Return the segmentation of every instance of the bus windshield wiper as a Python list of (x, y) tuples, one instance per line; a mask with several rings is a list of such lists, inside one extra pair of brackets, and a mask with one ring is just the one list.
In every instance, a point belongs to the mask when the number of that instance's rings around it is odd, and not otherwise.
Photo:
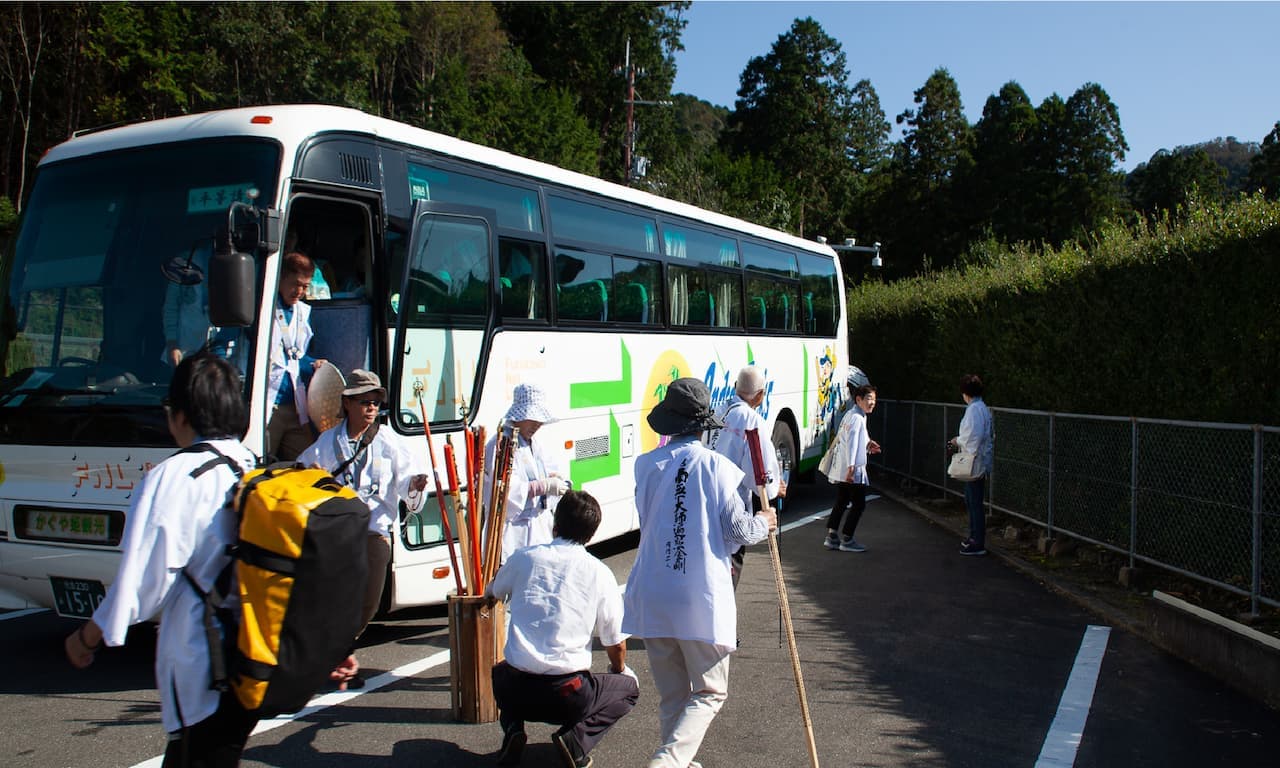
[(58, 396), (71, 395), (108, 397), (117, 393), (118, 387), (113, 387), (101, 389), (88, 387), (80, 388), (68, 388), (53, 386), (47, 382), (35, 387), (24, 387), (15, 389), (0, 396), (0, 406), (8, 405), (13, 399), (23, 395), (49, 395)]

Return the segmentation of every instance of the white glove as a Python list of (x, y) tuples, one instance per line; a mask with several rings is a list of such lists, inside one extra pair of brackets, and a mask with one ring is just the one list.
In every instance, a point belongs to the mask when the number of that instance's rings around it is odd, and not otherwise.
[(552, 496), (562, 496), (566, 491), (570, 490), (571, 486), (569, 482), (561, 477), (547, 477), (542, 481), (545, 494)]

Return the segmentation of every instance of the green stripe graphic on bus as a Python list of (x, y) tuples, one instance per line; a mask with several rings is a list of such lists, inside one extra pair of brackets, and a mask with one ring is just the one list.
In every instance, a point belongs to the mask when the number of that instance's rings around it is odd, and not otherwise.
[[(570, 409), (626, 404), (631, 401), (632, 359), (625, 343), (620, 340), (620, 360), (621, 376), (618, 380), (570, 383)], [(574, 459), (570, 461), (570, 477), (580, 484), (620, 474), (621, 461), (620, 450), (620, 429), (614, 413), (610, 408), (607, 454), (584, 459)]]

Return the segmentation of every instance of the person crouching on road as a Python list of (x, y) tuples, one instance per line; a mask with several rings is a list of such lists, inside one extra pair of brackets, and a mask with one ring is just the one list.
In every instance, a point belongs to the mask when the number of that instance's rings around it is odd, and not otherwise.
[(239, 478), (231, 463), (243, 473), (253, 468), (256, 459), (240, 442), (249, 424), (238, 371), (230, 362), (202, 351), (178, 362), (164, 403), (169, 431), (182, 450), (146, 472), (126, 514), (120, 565), (115, 579), (92, 617), (63, 641), (70, 662), (80, 670), (91, 665), (100, 646), (123, 646), (128, 627), (159, 616), (155, 668), (162, 722), (170, 737), (163, 759), (164, 768), (195, 766), (235, 766), (258, 719), (244, 710), (234, 693), (213, 691), (208, 640), (204, 627), (204, 599), (184, 576), (184, 570), (206, 591), (231, 560), (228, 551), (238, 537), (238, 517), (227, 501)]
[[(601, 511), (596, 499), (583, 492), (567, 491), (554, 512), (554, 539), (550, 543), (519, 549), (504, 563), (484, 593), (488, 602), (507, 601), (510, 619), (504, 660), (492, 669), (494, 695), (499, 708), (503, 737), (498, 765), (517, 765), (527, 738), (523, 726), (527, 719), (561, 726), (552, 736), (566, 767), (585, 768), (593, 763), (588, 754), (614, 724), (633, 709), (639, 694), (635, 675), (625, 664), (625, 635), (621, 629), (623, 603), (611, 570), (584, 548), (600, 525)], [(592, 634), (597, 633), (610, 661), (610, 674), (594, 674), (590, 671)]]
[[(352, 371), (342, 392), (343, 420), (325, 432), (298, 456), (298, 463), (321, 468), (334, 475), (335, 479), (354, 490), (371, 510), (367, 543), (368, 577), (362, 612), (360, 635), (378, 610), (392, 553), (391, 528), (403, 499), (412, 511), (420, 504), (428, 476), (413, 471), (414, 455), (402, 438), (391, 429), (379, 429), (379, 415), (386, 399), (386, 391), (377, 374), (362, 369)], [(357, 675), (359, 667), (353, 652), (330, 676), (341, 690), (363, 684)]]
[(626, 587), (623, 632), (644, 639), (655, 684), (660, 697), (660, 745), (649, 759), (648, 768), (689, 768), (714, 717), (728, 698), (729, 657), (736, 647), (736, 606), (730, 569), (730, 555), (737, 547), (761, 542), (777, 524), (777, 514), (770, 509), (753, 516), (739, 492), (744, 473), (729, 460), (704, 446), (698, 438), (704, 430), (723, 426), (711, 413), (709, 389), (698, 379), (684, 378), (671, 382), (663, 400), (648, 414), (647, 421), (658, 434), (670, 436), (671, 441), (635, 459), (636, 500), (640, 521), (640, 547)]
[[(502, 543), (502, 562), (519, 548), (550, 542), (553, 538), (553, 511), (561, 496), (572, 486), (564, 476), (559, 454), (544, 440), (534, 440), (535, 435), (543, 425), (557, 420), (546, 405), (547, 398), (543, 389), (534, 384), (523, 383), (514, 387), (512, 404), (502, 420), (513, 425), (517, 434), (507, 492), (506, 521)], [(493, 435), (486, 447), (484, 488), (487, 499), (492, 487), (494, 459), (498, 435)]]

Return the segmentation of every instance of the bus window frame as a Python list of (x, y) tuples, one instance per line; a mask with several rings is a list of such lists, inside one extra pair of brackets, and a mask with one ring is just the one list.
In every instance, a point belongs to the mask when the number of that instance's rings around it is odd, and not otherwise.
[[(398, 284), (398, 290), (402, 299), (406, 296), (409, 273), (419, 242), (420, 222), (427, 216), (480, 219), (488, 230), (490, 275), (487, 309), (483, 323), (476, 327), (468, 324), (461, 326), (446, 325), (441, 327), (479, 330), (483, 335), (477, 361), (476, 375), (467, 394), (467, 403), (476, 403), (476, 393), (484, 391), (485, 376), (498, 314), (498, 300), (497, 281), (491, 278), (496, 269), (496, 250), (498, 246), (498, 236), (494, 222), (495, 212), (491, 209), (422, 200), (415, 200), (412, 208), (406, 256)], [(406, 357), (406, 334), (408, 313), (403, 306), (396, 316), (395, 334), (388, 353), (392, 358), (387, 386), (388, 402), (397, 403), (404, 401), (401, 385)], [(406, 422), (398, 413), (393, 413), (390, 420), (400, 433), (413, 435), (424, 433), (425, 425)], [(455, 419), (431, 422), (432, 428), (444, 431), (455, 431), (464, 427), (464, 419), (460, 416)]]

